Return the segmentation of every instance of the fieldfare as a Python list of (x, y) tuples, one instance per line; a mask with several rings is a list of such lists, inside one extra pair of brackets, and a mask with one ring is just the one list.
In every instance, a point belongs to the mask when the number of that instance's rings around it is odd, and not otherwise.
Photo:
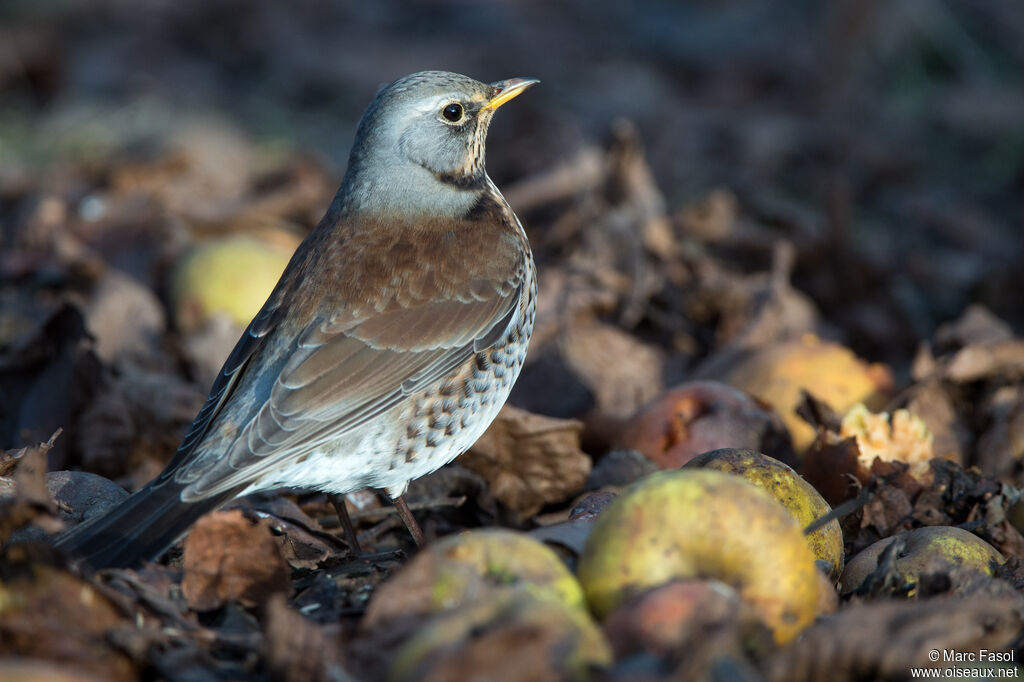
[(381, 90), (360, 120), (344, 179), (324, 218), (298, 248), (268, 300), (238, 341), (173, 459), (157, 478), (102, 516), (80, 524), (57, 538), (55, 545), (93, 568), (132, 566), (159, 557), (201, 515), (238, 496), (281, 487), (297, 487), (341, 494), (365, 488), (384, 489), (418, 532), (401, 497), (410, 481), (433, 471), (468, 449), (494, 419), (521, 370), (534, 322), (536, 291), (535, 266), (523, 226), (485, 171), (485, 138), (494, 110), (538, 81), (518, 78), (487, 84), (454, 73), (426, 71), (401, 78)]

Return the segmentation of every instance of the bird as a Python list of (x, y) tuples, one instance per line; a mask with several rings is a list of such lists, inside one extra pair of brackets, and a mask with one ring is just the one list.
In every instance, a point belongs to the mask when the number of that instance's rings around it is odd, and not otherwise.
[(469, 448), (498, 414), (522, 368), (534, 322), (537, 291), (536, 267), (524, 228), (485, 170), (485, 140), (495, 110), (540, 81), (528, 77), (487, 83), (445, 71), (424, 71), (401, 77), (380, 89), (361, 117), (341, 185), (321, 221), (300, 244), (268, 298), (230, 352), (205, 401), (168, 465), (156, 478), (105, 513), (64, 531), (53, 543), (77, 565), (93, 569), (134, 567), (159, 558), (204, 514), (237, 497), (280, 488), (299, 488), (339, 495), (370, 488), (387, 492), (419, 544), (423, 536), (402, 497), (410, 482), (441, 467)]

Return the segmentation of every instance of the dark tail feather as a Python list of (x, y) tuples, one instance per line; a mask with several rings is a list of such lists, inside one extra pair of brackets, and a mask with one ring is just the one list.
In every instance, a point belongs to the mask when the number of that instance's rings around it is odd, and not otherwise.
[(181, 537), (198, 518), (234, 496), (234, 492), (198, 502), (186, 503), (180, 499), (181, 485), (165, 480), (147, 485), (101, 516), (86, 521), (64, 532), (55, 539), (54, 545), (77, 561), (96, 569), (113, 567), (126, 568), (137, 567), (144, 560), (155, 560)]

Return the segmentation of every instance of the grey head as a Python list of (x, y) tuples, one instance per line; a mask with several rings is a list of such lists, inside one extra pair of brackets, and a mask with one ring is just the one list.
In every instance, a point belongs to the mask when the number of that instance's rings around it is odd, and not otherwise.
[(424, 71), (405, 76), (382, 88), (361, 118), (344, 180), (338, 197), (342, 210), (375, 211), (395, 215), (453, 215), (469, 209), (488, 182), (485, 169), (485, 138), (495, 109), (539, 81), (533, 79), (515, 78), (488, 84), (459, 74), (440, 71)]

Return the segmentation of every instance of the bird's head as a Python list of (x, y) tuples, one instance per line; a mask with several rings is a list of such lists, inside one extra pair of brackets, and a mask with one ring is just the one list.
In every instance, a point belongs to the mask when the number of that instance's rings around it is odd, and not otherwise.
[(384, 87), (369, 106), (361, 119), (350, 158), (345, 182), (363, 209), (380, 204), (396, 210), (451, 212), (451, 204), (469, 204), (486, 185), (485, 158), (485, 138), (494, 110), (539, 81), (535, 79), (515, 78), (488, 84), (459, 74), (437, 71), (426, 71), (405, 76)]

